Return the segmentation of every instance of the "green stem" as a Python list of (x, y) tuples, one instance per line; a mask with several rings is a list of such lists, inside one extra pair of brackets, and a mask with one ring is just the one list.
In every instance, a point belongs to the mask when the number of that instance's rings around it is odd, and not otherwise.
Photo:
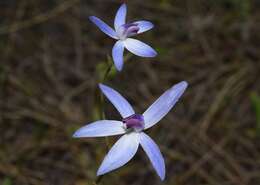
[(109, 74), (112, 68), (113, 64), (110, 62), (105, 73), (103, 78), (102, 83), (106, 81)]
[[(104, 105), (104, 95), (99, 91), (100, 92), (99, 97), (98, 109), (99, 111), (99, 118), (102, 120), (107, 119), (105, 118)], [(101, 83), (105, 82), (107, 79), (112, 68), (113, 64), (110, 62), (108, 65), (102, 80), (101, 79)], [(93, 183), (93, 185), (98, 185), (101, 180), (103, 177), (103, 175), (98, 177), (97, 178)], [(108, 137), (105, 137), (105, 139), (107, 150), (109, 150), (110, 146), (109, 139)]]

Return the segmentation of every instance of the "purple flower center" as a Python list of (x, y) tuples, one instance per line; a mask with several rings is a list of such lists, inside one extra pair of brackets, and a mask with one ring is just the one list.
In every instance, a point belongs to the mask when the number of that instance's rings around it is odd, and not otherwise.
[(128, 129), (133, 129), (138, 132), (144, 129), (144, 119), (142, 115), (138, 114), (134, 114), (130, 116), (123, 119), (122, 121), (125, 125), (127, 130)]
[(125, 24), (121, 26), (120, 27), (117, 31), (119, 35), (120, 38), (122, 39), (126, 39), (126, 38), (137, 34), (140, 28), (139, 28), (137, 23), (129, 23)]

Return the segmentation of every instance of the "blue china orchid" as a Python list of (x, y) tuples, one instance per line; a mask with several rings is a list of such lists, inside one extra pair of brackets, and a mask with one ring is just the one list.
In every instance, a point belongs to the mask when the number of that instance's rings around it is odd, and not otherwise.
[(115, 66), (118, 71), (121, 71), (123, 67), (123, 58), (124, 48), (125, 48), (134, 54), (138, 56), (145, 57), (154, 57), (158, 54), (157, 53), (153, 48), (146, 44), (138, 40), (130, 38), (129, 37), (142, 33), (149, 30), (153, 28), (153, 24), (151, 22), (143, 20), (139, 21), (135, 21), (130, 23), (126, 23), (126, 17), (127, 9), (126, 4), (122, 4), (118, 10), (115, 17), (114, 22), (114, 29), (113, 29), (108, 25), (100, 19), (94, 16), (90, 16), (89, 19), (103, 32), (112, 38), (117, 40), (117, 41), (114, 45), (112, 51), (112, 55)]
[(152, 139), (146, 134), (143, 131), (151, 127), (160, 121), (171, 109), (182, 95), (187, 87), (188, 86), (187, 82), (183, 81), (173, 86), (162, 94), (143, 114), (136, 114), (129, 102), (115, 90), (103, 84), (99, 84), (99, 86), (104, 95), (106, 96), (119, 112), (122, 117), (122, 121), (110, 120), (102, 120), (96, 121), (81, 128), (74, 133), (73, 137), (77, 138), (86, 137), (100, 137), (124, 134), (112, 147), (104, 159), (97, 172), (97, 176), (102, 175), (118, 168), (126, 164), (136, 153), (140, 143), (161, 180), (164, 180), (165, 176), (165, 164), (164, 159), (158, 147)]

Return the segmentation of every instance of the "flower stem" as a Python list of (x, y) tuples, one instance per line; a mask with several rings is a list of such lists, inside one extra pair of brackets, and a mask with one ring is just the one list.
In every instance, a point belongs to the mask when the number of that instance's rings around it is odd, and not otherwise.
[[(99, 90), (98, 100), (97, 98), (98, 104), (97, 103), (98, 112), (98, 116), (100, 120), (102, 120), (106, 119), (104, 108), (104, 95)], [(113, 66), (113, 63), (109, 57), (108, 59), (108, 63), (105, 70), (103, 77), (100, 81), (102, 83), (106, 82), (108, 80), (109, 74), (110, 73)], [(103, 175), (99, 176), (98, 176), (96, 180), (93, 183), (93, 185), (98, 185), (101, 180), (103, 177)], [(109, 139), (108, 137), (105, 137), (106, 147), (108, 151), (110, 147)]]

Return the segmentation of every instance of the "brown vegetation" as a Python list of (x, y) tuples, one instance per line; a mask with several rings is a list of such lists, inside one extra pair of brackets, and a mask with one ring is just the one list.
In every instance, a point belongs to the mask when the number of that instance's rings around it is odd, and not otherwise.
[[(158, 50), (159, 54), (155, 59), (140, 58), (129, 54), (123, 71), (107, 83), (124, 94), (141, 114), (162, 92), (179, 81), (186, 80), (190, 85), (181, 100), (169, 114), (155, 127), (148, 132), (159, 145), (165, 158), (167, 171), (165, 184), (188, 185), (260, 185), (260, 148), (256, 117), (250, 97), (260, 91), (259, 79), (260, 65), (260, 4), (256, 1), (234, 0), (222, 0), (218, 1), (208, 0), (182, 1), (164, 0), (128, 0), (128, 18), (145, 19), (153, 21), (156, 25), (154, 29), (139, 37)], [(116, 11), (121, 1), (105, 0), (54, 0), (48, 1), (40, 0), (6, 1), (0, 2), (0, 145), (0, 185), (90, 185), (96, 180), (95, 172), (107, 151), (105, 139), (72, 139), (72, 133), (78, 128), (94, 119), (93, 113), (98, 77), (97, 73), (106, 63), (107, 57), (111, 52), (113, 41), (100, 32), (88, 19), (88, 15), (95, 15), (102, 18), (111, 24)], [(118, 184), (123, 185), (162, 184), (141, 149), (133, 160), (126, 166), (105, 176), (100, 183), (106, 185)], [(115, 119), (118, 115), (110, 103), (105, 102), (107, 117)], [(111, 137), (110, 142), (115, 142)]]

